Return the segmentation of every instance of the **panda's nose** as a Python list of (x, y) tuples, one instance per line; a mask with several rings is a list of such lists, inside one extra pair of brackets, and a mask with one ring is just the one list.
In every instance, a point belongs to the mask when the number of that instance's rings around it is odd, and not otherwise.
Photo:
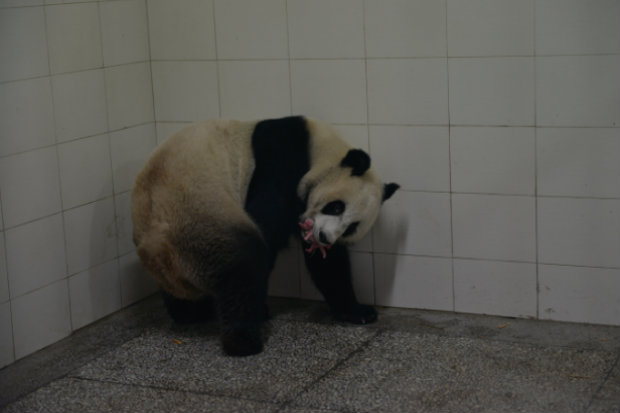
[(319, 234), (319, 241), (323, 244), (329, 244), (329, 242), (326, 236), (323, 231), (320, 231)]

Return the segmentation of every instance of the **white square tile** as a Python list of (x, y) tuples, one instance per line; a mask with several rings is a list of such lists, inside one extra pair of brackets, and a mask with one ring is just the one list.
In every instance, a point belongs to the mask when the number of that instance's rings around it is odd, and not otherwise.
[(77, 138), (99, 134), (106, 132), (108, 127), (106, 112), (106, 100), (104, 74), (103, 70), (92, 70), (87, 71), (54, 76), (52, 81), (55, 109), (56, 131), (57, 140), (61, 142)]
[(315, 61), (291, 61), (292, 95), (293, 113), (299, 113), (334, 123), (366, 123), (366, 80), (363, 60), (317, 60)]
[(6, 8), (15, 7), (36, 6), (42, 5), (44, 4), (44, 0), (0, 0), (0, 8)]
[(116, 259), (75, 275), (69, 278), (69, 288), (73, 330), (78, 329), (99, 319), (121, 308), (120, 280), (119, 275), (118, 261)]
[(153, 105), (153, 99), (150, 64), (146, 63), (138, 63), (136, 64), (125, 65), (105, 69), (106, 85), (106, 91), (108, 106), (108, 116), (110, 129), (114, 130), (149, 122), (154, 120)]
[(153, 294), (158, 291), (158, 287), (153, 279), (141, 265), (138, 257), (136, 253), (130, 253), (119, 258), (120, 277), (121, 289), (121, 300), (123, 308), (146, 297)]
[(620, 53), (620, 3), (616, 0), (598, 0), (594, 1), (582, 0), (536, 0), (536, 51), (538, 55), (615, 54)]
[(75, 274), (117, 257), (117, 247), (114, 202), (112, 197), (70, 210), (64, 212), (64, 221), (66, 238), (68, 270), (69, 274)]
[(455, 311), (460, 312), (484, 314), (523, 318), (537, 316), (537, 289), (536, 264), (532, 263), (499, 262), (491, 261), (465, 260), (455, 259), (454, 264), (454, 279)]
[(98, 7), (97, 3), (83, 3), (52, 6), (46, 8), (46, 20), (50, 67), (53, 74), (72, 71), (100, 68), (103, 64)]
[(48, 75), (49, 71), (44, 12), (42, 7), (31, 8), (0, 9), (0, 82)]
[(54, 114), (51, 83), (49, 77), (30, 80), (0, 84), (0, 156), (12, 154), (53, 144), (55, 140)]
[(534, 1), (512, 0), (471, 0), (467, 1), (455, 0), (448, 0), (447, 12), (448, 20), (448, 52), (450, 56), (532, 56), (534, 51)]
[(486, 195), (453, 194), (452, 200), (454, 250), (454, 257), (464, 257), (524, 261), (536, 261), (535, 201), (533, 197)]
[(620, 206), (618, 200), (582, 199), (552, 198), (538, 198), (538, 228), (539, 262), (550, 264), (561, 264), (603, 267), (620, 267), (620, 257), (618, 253), (620, 249)]
[(620, 325), (620, 301), (617, 296), (620, 289), (620, 270), (616, 269), (589, 268), (579, 267), (540, 265), (539, 272), (540, 292), (539, 296), (540, 318), (562, 321), (616, 325)]
[(160, 144), (175, 133), (179, 131), (185, 127), (191, 124), (190, 122), (156, 122), (157, 143)]
[(100, 3), (104, 64), (108, 66), (149, 60), (149, 44), (147, 22), (147, 14), (145, 2), (141, 0), (132, 0), (128, 1), (116, 1)]
[(560, 128), (539, 128), (537, 134), (537, 158), (538, 194), (543, 195), (592, 197), (620, 197), (620, 129)]
[(67, 281), (62, 280), (11, 301), (12, 318), (16, 360), (32, 353), (67, 336), (71, 333), (70, 308)]
[(64, 235), (61, 215), (59, 214), (10, 229), (5, 232), (6, 241), (7, 265), (10, 293), (12, 299), (66, 277), (66, 269)]
[(117, 232), (118, 252), (120, 256), (135, 251), (135, 246), (133, 242), (133, 226), (131, 216), (131, 191), (115, 195), (115, 207)]
[(93, 137), (82, 139), (59, 145), (58, 150), (62, 196), (64, 208), (70, 208), (103, 198), (112, 195), (113, 190), (112, 183), (112, 174), (109, 145), (109, 139), (107, 134)]
[(365, 7), (365, 23), (366, 51), (368, 57), (437, 57), (446, 56), (446, 5), (445, 0), (420, 0), (416, 1), (400, 0), (366, 0)]
[(110, 133), (112, 165), (114, 184), (114, 192), (118, 193), (130, 190), (133, 186), (135, 178), (144, 165), (149, 156), (156, 146), (156, 136), (153, 123), (122, 130), (117, 132)]
[(221, 116), (225, 118), (242, 119), (252, 119), (280, 117), (291, 113), (291, 102), (288, 61), (273, 60), (269, 61), (219, 61)]
[(449, 131), (447, 127), (374, 126), (370, 126), (371, 151), (372, 159), (375, 167), (385, 182), (397, 182), (405, 190), (438, 191), (450, 191)]
[(534, 125), (535, 113), (534, 58), (514, 57), (512, 58), (452, 58), (449, 62), (450, 102), (450, 119), (452, 124), (459, 125), (528, 126)]
[(363, 150), (369, 153), (369, 136), (368, 127), (365, 125), (333, 125), (338, 131), (341, 135), (344, 140), (352, 146)]
[(196, 59), (215, 59), (215, 35), (213, 13), (213, 5), (211, 0), (176, 0), (172, 2), (167, 0), (148, 0), (148, 10), (151, 54), (151, 58), (155, 60)]
[(373, 244), (376, 252), (410, 254), (448, 257), (452, 255), (451, 240), (450, 194), (398, 191), (395, 195), (383, 204), (381, 212), (373, 231)]
[[(375, 303), (374, 290), (374, 271), (372, 254), (367, 252), (350, 251), (349, 254), (351, 266), (352, 283), (357, 300), (361, 303), (371, 305)], [(324, 298), (315, 285), (305, 264), (303, 257), (301, 257), (301, 298), (313, 300), (324, 301)]]
[(375, 254), (374, 259), (375, 268), (376, 296), (377, 305), (449, 311), (453, 311), (452, 274), (452, 268), (451, 259), (420, 257), (401, 255)]
[(294, 242), (289, 242), (289, 246), (278, 254), (273, 271), (270, 275), (269, 282), (269, 290), (268, 292), (270, 296), (289, 297), (294, 297), (296, 298), (300, 296), (300, 276), (299, 272), (300, 258), (300, 247), (299, 243), (296, 239)]
[(2, 194), (3, 214), (5, 228), (10, 227), (48, 215), (59, 212), (61, 208), (60, 187), (58, 177), (58, 165), (55, 147), (50, 147), (7, 157), (0, 159), (0, 190)]
[(7, 262), (5, 250), (5, 243), (4, 232), (0, 232), (0, 303), (3, 303), (9, 300), (9, 287), (8, 283)]
[(357, 58), (364, 57), (363, 12), (363, 3), (358, 0), (341, 0), (337, 2), (326, 0), (305, 1), (301, 0), (287, 0), (289, 31), (290, 54), (292, 58)]
[(286, 4), (285, 0), (264, 0), (259, 2), (251, 0), (215, 0), (215, 15), (217, 35), (217, 50), (219, 59), (253, 59), (262, 58), (279, 59), (288, 58), (287, 27)]
[(365, 252), (373, 252), (372, 241), (372, 229), (358, 241), (349, 245), (350, 251)]
[(537, 124), (543, 126), (620, 126), (620, 100), (617, 95), (620, 88), (620, 56), (587, 56), (541, 57), (537, 58), (536, 72), (537, 82)]
[(535, 190), (535, 132), (534, 128), (458, 127), (453, 127), (450, 131), (452, 190), (456, 192), (469, 192), (526, 195), (533, 195)]
[(212, 62), (152, 62), (153, 85), (155, 104), (156, 121), (195, 121), (219, 117), (219, 101), (217, 84), (218, 80), (217, 76), (216, 63)]
[(13, 335), (11, 317), (11, 311), (10, 302), (0, 304), (0, 368), (10, 364), (15, 360), (13, 341)]
[(394, 124), (448, 125), (448, 94), (447, 59), (437, 58), (435, 59), (413, 59), (371, 60), (367, 61), (368, 83), (369, 120), (372, 123)]

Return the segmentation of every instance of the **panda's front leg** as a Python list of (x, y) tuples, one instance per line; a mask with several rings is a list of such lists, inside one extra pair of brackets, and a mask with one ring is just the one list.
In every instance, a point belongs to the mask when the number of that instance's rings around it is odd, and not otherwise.
[(305, 262), (315, 284), (324, 297), (336, 319), (357, 324), (365, 324), (375, 322), (377, 318), (377, 311), (371, 306), (358, 303), (353, 289), (350, 263), (348, 250), (346, 246), (334, 243), (327, 253), (325, 258), (315, 251), (309, 253), (304, 251)]

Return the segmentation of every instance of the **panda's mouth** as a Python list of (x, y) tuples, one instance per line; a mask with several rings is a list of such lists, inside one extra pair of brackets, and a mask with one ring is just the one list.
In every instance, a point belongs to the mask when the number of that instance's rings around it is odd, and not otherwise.
[(319, 231), (317, 236), (314, 226), (314, 221), (308, 218), (303, 221), (299, 223), (299, 225), (302, 231), (301, 234), (302, 238), (309, 246), (304, 250), (308, 253), (312, 253), (316, 250), (319, 250), (321, 253), (323, 258), (326, 258), (326, 250), (331, 249), (331, 244), (327, 240), (324, 233), (321, 231)]

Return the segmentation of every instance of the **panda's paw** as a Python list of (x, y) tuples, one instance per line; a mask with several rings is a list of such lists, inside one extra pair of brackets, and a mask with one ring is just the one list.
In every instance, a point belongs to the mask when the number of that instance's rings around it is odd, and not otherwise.
[(262, 352), (263, 346), (259, 330), (257, 329), (233, 329), (223, 332), (221, 338), (224, 352), (229, 356), (240, 357), (254, 355)]
[(368, 324), (376, 322), (378, 318), (378, 314), (376, 310), (372, 306), (368, 305), (360, 304), (356, 304), (349, 312), (345, 313), (336, 313), (335, 316), (339, 321), (343, 321), (355, 324)]

